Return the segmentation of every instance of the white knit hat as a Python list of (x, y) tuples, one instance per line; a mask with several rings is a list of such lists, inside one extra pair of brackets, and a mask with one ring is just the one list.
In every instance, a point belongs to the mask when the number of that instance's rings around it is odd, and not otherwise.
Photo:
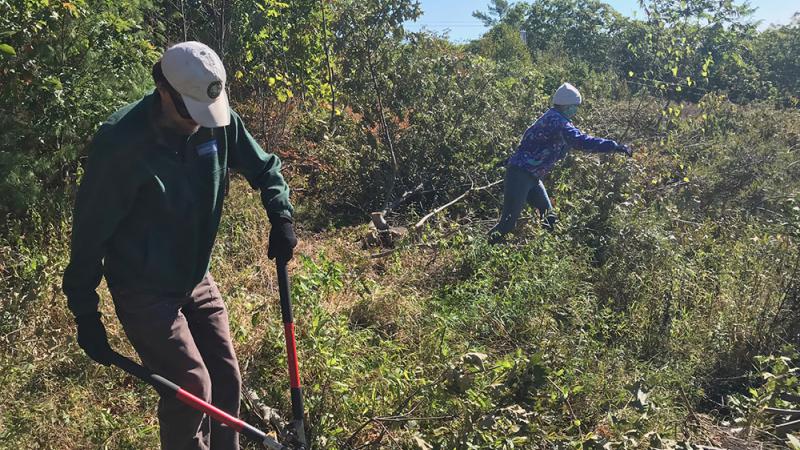
[(556, 91), (553, 97), (553, 105), (581, 105), (582, 99), (580, 92), (572, 85), (568, 83), (563, 83)]

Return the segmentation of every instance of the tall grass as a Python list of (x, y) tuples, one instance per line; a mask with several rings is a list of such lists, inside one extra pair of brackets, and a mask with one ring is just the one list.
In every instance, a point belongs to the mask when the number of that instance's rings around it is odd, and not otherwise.
[[(797, 146), (800, 124), (798, 113), (783, 111), (779, 130), (760, 118), (779, 114), (766, 106), (736, 107), (721, 102), (701, 112), (654, 131), (642, 127), (634, 160), (574, 156), (547, 181), (562, 219), (555, 235), (524, 223), (508, 246), (489, 247), (482, 238), (495, 214), (500, 191), (490, 191), (435, 219), (424, 233), (409, 235), (394, 252), (376, 259), (360, 246), (367, 226), (342, 227), (314, 233), (302, 230), (299, 256), (291, 264), (301, 366), (313, 443), (319, 449), (374, 448), (553, 448), (592, 446), (660, 447), (671, 441), (709, 443), (709, 431), (691, 419), (732, 393), (746, 390), (744, 383), (730, 382), (751, 371), (755, 355), (778, 352), (787, 344), (797, 345), (798, 277)], [(21, 221), (9, 223), (0, 246), (0, 385), (0, 448), (157, 448), (156, 394), (118, 370), (94, 364), (80, 351), (59, 285), (68, 252), (69, 204), (64, 198), (32, 211)], [(211, 267), (226, 300), (247, 389), (267, 404), (290, 411), (274, 267), (266, 257), (268, 223), (257, 196), (242, 180), (234, 179)], [(646, 123), (649, 116), (636, 108), (636, 102), (599, 103), (582, 125), (623, 134), (611, 111)], [(133, 355), (115, 318), (105, 289), (101, 286), (102, 308), (113, 347)], [(335, 217), (336, 211), (317, 210), (314, 199), (297, 195), (300, 228), (304, 217)], [(258, 410), (245, 409), (246, 419), (259, 423)]]

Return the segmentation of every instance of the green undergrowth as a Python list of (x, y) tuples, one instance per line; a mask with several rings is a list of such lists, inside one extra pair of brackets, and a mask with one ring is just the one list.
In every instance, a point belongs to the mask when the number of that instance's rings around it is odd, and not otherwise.
[[(612, 445), (641, 448), (700, 438), (688, 423), (690, 412), (716, 391), (715, 376), (748, 372), (753, 356), (769, 347), (780, 326), (780, 277), (790, 249), (780, 238), (765, 239), (742, 222), (739, 236), (714, 237), (715, 223), (687, 230), (670, 229), (665, 218), (638, 213), (643, 230), (628, 227), (607, 243), (605, 264), (598, 264), (595, 250), (567, 227), (551, 235), (527, 224), (508, 246), (489, 247), (474, 227), (452, 224), (430, 230), (421, 238), (428, 247), (406, 246), (383, 258), (372, 258), (355, 243), (365, 228), (343, 229), (306, 237), (293, 267), (293, 293), (310, 434), (317, 448), (354, 448), (370, 442), (385, 448), (553, 448)], [(46, 260), (15, 265), (29, 284), (6, 284), (12, 299), (4, 310), (1, 380), (4, 388), (0, 434), (4, 448), (150, 448), (157, 447), (156, 394), (118, 371), (91, 363), (74, 344), (72, 327), (58, 289), (58, 276), (65, 260), (64, 227), (52, 227), (40, 238), (52, 244)], [(232, 327), (248, 389), (282, 412), (289, 411), (284, 346), (273, 269), (258, 241), (266, 236), (266, 223), (244, 183), (237, 183), (214, 262), (215, 274), (231, 311)], [(131, 354), (104, 294), (104, 310), (114, 346)], [(630, 212), (618, 210), (609, 218), (610, 226), (623, 222)], [(696, 246), (689, 253), (679, 240), (696, 239)], [(35, 285), (36, 289), (14, 296), (13, 291)], [(246, 411), (247, 419), (259, 422), (253, 411)]]
[[(697, 111), (648, 136), (646, 126), (638, 138), (634, 159), (580, 155), (572, 157), (547, 181), (561, 221), (552, 235), (526, 219), (505, 246), (489, 246), (484, 238), (498, 211), (500, 187), (471, 196), (396, 242), (394, 249), (363, 249), (361, 239), (370, 232), (366, 225), (310, 231), (303, 218), (336, 214), (302, 193), (296, 197), (301, 242), (291, 268), (300, 360), (311, 441), (320, 449), (390, 448), (431, 449), (591, 448), (677, 448), (691, 444), (713, 445), (741, 423), (770, 430), (762, 408), (783, 405), (774, 392), (797, 389), (786, 381), (795, 367), (777, 356), (797, 346), (800, 305), (796, 150), (800, 128), (796, 112), (785, 112), (780, 125), (764, 120), (766, 107), (734, 107), (709, 96)], [(92, 364), (75, 344), (73, 325), (58, 285), (68, 254), (69, 199), (55, 199), (10, 222), (0, 247), (0, 385), (0, 448), (113, 449), (157, 448), (156, 394), (117, 369)], [(284, 344), (273, 263), (265, 258), (269, 225), (256, 194), (244, 181), (234, 177), (211, 268), (230, 309), (231, 327), (247, 390), (285, 415), (290, 411)], [(653, 120), (656, 111), (639, 112), (635, 102), (604, 102), (587, 111), (586, 126), (599, 129), (620, 127), (619, 120)], [(102, 309), (113, 347), (134, 355), (115, 317), (106, 289), (101, 285)], [(785, 441), (771, 433), (746, 434), (756, 445), (785, 445)], [(260, 410), (247, 403), (243, 416), (261, 427)], [(776, 373), (781, 382), (770, 383), (750, 373)], [(752, 125), (731, 131), (736, 117)], [(413, 224), (415, 213), (391, 219)], [(302, 181), (299, 174), (290, 173), (290, 183)]]
[[(405, 449), (724, 448), (800, 448), (798, 436), (782, 436), (774, 410), (798, 408), (797, 353), (800, 341), (800, 115), (797, 98), (798, 20), (758, 32), (747, 6), (731, 2), (648, 0), (645, 19), (625, 18), (598, 1), (490, 2), (489, 12), (476, 14), (492, 28), (481, 38), (462, 46), (430, 33), (406, 33), (402, 26), (422, 13), (413, 0), (223, 2), (224, 15), (214, 2), (183, 12), (183, 2), (0, 2), (0, 50), (3, 111), (0, 123), (0, 449), (157, 449), (156, 393), (118, 370), (92, 363), (76, 345), (74, 325), (59, 285), (68, 255), (74, 189), (82, 176), (86, 145), (102, 119), (117, 106), (150, 91), (149, 69), (167, 43), (189, 39), (207, 42), (225, 59), (232, 102), (264, 149), (280, 155), (292, 196), (301, 243), (291, 264), (299, 352), (310, 437), (314, 449)], [(290, 401), (274, 264), (266, 258), (269, 225), (258, 194), (234, 176), (212, 261), (212, 272), (229, 307), (231, 330), (247, 392), (243, 417), (264, 429), (262, 404), (289, 415)], [(560, 221), (553, 235), (542, 231), (529, 211), (507, 245), (489, 246), (484, 238), (502, 206), (502, 164), (526, 128), (549, 106), (553, 90), (566, 81), (579, 87), (585, 100), (574, 123), (583, 131), (631, 145), (633, 158), (571, 152), (544, 181)], [(365, 248), (370, 213), (392, 204), (388, 222), (407, 231), (388, 248)], [(113, 348), (135, 355), (116, 318), (106, 288), (100, 285), (101, 308)], [(461, 199), (415, 228), (421, 217), (455, 199)]]

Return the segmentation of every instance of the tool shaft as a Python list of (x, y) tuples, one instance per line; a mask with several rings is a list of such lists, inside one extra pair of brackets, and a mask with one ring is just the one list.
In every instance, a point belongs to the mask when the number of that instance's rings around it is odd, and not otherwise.
[(293, 422), (298, 441), (305, 446), (307, 445), (304, 428), (304, 409), (302, 395), (302, 386), (300, 381), (299, 368), (296, 345), (295, 329), (293, 320), (292, 307), (290, 297), (290, 287), (287, 266), (287, 261), (279, 260), (276, 263), (279, 289), (280, 301), (284, 330), (287, 353), (287, 360), (290, 383), (290, 391), (292, 404)]
[(253, 440), (261, 443), (271, 450), (290, 450), (267, 435), (262, 431), (238, 418), (233, 416), (201, 399), (167, 379), (151, 371), (122, 355), (115, 352), (114, 365), (155, 388), (162, 396), (173, 397), (195, 410), (203, 412), (216, 421), (226, 425)]

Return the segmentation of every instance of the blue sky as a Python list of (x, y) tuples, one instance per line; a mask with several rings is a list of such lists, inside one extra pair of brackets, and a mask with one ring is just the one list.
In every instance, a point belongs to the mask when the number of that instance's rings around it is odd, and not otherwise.
[[(485, 30), (481, 22), (471, 16), (472, 12), (476, 10), (487, 11), (488, 0), (420, 0), (424, 14), (414, 23), (405, 24), (409, 30), (416, 31), (424, 27), (432, 31), (441, 32), (448, 30), (451, 40), (461, 42), (479, 37)], [(757, 8), (754, 18), (762, 21), (762, 28), (772, 23), (779, 24), (787, 24), (795, 12), (800, 11), (800, 4), (795, 0), (751, 0), (750, 5)], [(620, 12), (631, 16), (639, 11), (637, 0), (606, 0), (606, 2)], [(638, 18), (643, 15), (638, 12)]]

